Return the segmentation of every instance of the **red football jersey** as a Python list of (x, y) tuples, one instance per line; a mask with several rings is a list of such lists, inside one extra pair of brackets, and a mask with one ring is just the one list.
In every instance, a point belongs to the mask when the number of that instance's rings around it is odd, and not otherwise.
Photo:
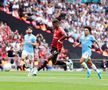
[[(57, 48), (58, 51), (60, 51), (63, 45), (63, 43), (59, 43), (58, 41), (62, 36), (66, 35), (66, 33), (62, 27), (57, 28), (59, 29), (54, 30), (53, 39), (51, 45), (53, 47)], [(61, 42), (63, 42), (62, 40)]]

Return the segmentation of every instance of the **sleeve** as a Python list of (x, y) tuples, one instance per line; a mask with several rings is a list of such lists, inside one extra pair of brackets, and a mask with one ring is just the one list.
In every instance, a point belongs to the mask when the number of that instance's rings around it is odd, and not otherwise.
[(35, 35), (32, 39), (32, 42), (35, 43), (36, 42), (36, 38)]
[(65, 29), (59, 28), (62, 30), (60, 30), (62, 35), (67, 35), (65, 31), (63, 30)]
[(95, 38), (92, 34), (91, 39), (91, 41), (94, 42), (97, 40)]

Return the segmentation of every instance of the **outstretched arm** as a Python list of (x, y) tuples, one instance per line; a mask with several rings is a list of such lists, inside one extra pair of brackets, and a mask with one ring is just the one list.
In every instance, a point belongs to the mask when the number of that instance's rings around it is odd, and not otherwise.
[(33, 44), (31, 45), (36, 46), (37, 45), (36, 41), (35, 43), (30, 42), (30, 44)]
[(101, 52), (102, 54), (103, 52), (103, 50), (102, 50), (100, 45), (99, 44), (97, 40), (95, 40), (95, 42), (98, 46)]
[(81, 43), (76, 43), (78, 44), (74, 44), (71, 46), (76, 47), (81, 45)]
[(67, 35), (63, 35), (58, 41), (59, 43), (63, 43), (62, 42), (66, 37), (67, 39)]

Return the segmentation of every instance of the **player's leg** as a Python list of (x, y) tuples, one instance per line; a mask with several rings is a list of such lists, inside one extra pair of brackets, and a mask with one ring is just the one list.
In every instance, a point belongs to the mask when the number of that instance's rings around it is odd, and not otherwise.
[(65, 62), (63, 61), (56, 61), (56, 65), (58, 65), (62, 66), (62, 67), (64, 70), (65, 72), (67, 70), (67, 66)]
[(96, 71), (98, 75), (98, 76), (101, 80), (101, 72), (100, 72), (90, 58), (88, 61), (89, 66), (93, 68), (92, 69)]
[(85, 58), (81, 57), (80, 62), (80, 63), (85, 69), (89, 70), (89, 69), (85, 61)]
[(29, 69), (28, 76), (32, 76), (32, 68), (33, 70), (32, 60), (30, 60), (30, 58), (29, 53), (25, 62), (26, 67)]
[(35, 62), (33, 64), (32, 76), (36, 76), (37, 74), (37, 66)]
[(87, 53), (84, 53), (81, 58), (80, 61), (81, 65), (86, 69), (87, 69), (87, 77), (89, 78), (91, 75), (91, 71), (88, 67), (86, 63), (86, 59), (87, 61), (89, 56)]
[(26, 59), (27, 55), (28, 56), (26, 52), (26, 51), (23, 50), (22, 52), (20, 65), (20, 69), (23, 70), (24, 68), (23, 69)]
[(43, 66), (42, 64), (38, 69), (38, 71), (39, 71), (45, 67), (47, 67), (47, 65), (50, 59), (51, 61), (54, 56), (54, 54), (51, 54), (48, 58), (48, 59), (43, 62)]
[(52, 59), (52, 63), (55, 64), (56, 62), (57, 57), (58, 53), (56, 50), (56, 48), (52, 48), (51, 53), (51, 55), (47, 58), (48, 59), (44, 61), (43, 65), (42, 65), (38, 68), (38, 72), (39, 71), (45, 67), (46, 67), (50, 59), (51, 61)]
[(30, 71), (32, 75), (32, 76), (36, 76), (37, 74), (37, 65), (35, 64), (34, 57), (34, 53), (29, 53), (29, 57), (30, 65), (30, 70), (32, 71)]

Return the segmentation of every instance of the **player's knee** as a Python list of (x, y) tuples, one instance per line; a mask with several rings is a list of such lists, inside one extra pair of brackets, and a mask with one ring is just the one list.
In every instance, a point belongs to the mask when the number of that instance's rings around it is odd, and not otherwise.
[(80, 64), (81, 64), (85, 61), (82, 60), (80, 60)]
[(80, 61), (80, 65), (81, 64), (84, 62)]
[(82, 57), (80, 60), (80, 64), (82, 64), (85, 60), (86, 59)]

